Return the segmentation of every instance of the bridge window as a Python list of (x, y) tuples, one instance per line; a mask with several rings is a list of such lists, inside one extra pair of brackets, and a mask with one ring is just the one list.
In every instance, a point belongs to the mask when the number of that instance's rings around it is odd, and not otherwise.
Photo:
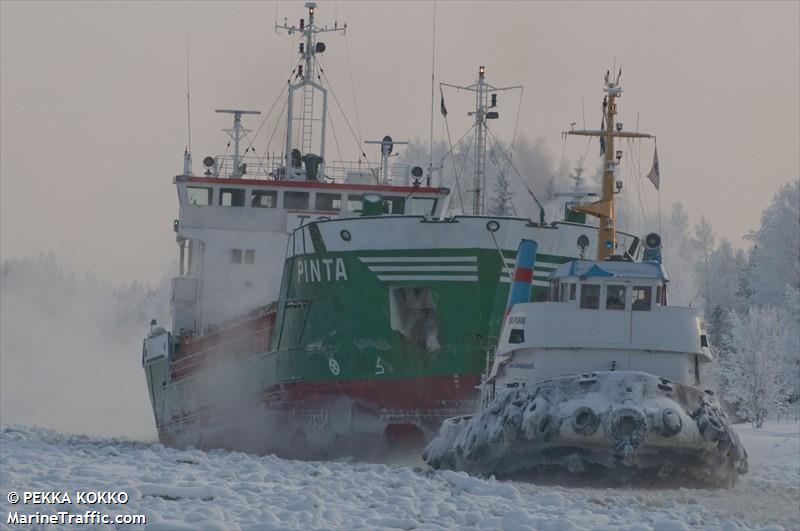
[(238, 264), (242, 263), (242, 258), (243, 254), (241, 249), (233, 249), (232, 252), (232, 263)]
[(277, 208), (277, 191), (253, 191), (252, 194), (251, 206), (263, 208)]
[(317, 193), (316, 196), (315, 206), (316, 210), (331, 211), (341, 211), (341, 194)]
[(362, 195), (351, 194), (347, 196), (347, 211), (357, 213), (362, 211)]
[(307, 210), (309, 207), (309, 194), (306, 192), (300, 192), (288, 191), (284, 193), (284, 209), (292, 209)]
[(559, 301), (559, 282), (558, 280), (555, 280), (551, 281), (551, 287), (550, 300), (555, 302)]
[(397, 197), (390, 196), (384, 197), (383, 204), (383, 214), (403, 214), (405, 209), (405, 197)]
[(244, 189), (228, 188), (220, 188), (219, 204), (220, 206), (233, 207), (243, 207), (245, 204), (245, 193)]
[(412, 198), (411, 205), (408, 213), (412, 215), (432, 215), (434, 212), (437, 200), (434, 198)]
[(600, 284), (581, 284), (581, 291), (580, 308), (585, 309), (599, 309), (600, 288)]
[(625, 310), (626, 287), (621, 285), (606, 285), (606, 309), (615, 310)]
[(633, 286), (632, 311), (650, 311), (652, 304), (652, 286)]
[(187, 194), (188, 204), (192, 205), (203, 206), (211, 204), (212, 190), (211, 188), (201, 187), (187, 187)]
[(254, 264), (255, 262), (255, 250), (251, 249), (247, 249), (244, 253), (244, 263), (247, 264)]
[(569, 297), (570, 301), (572, 301), (576, 299), (577, 284), (575, 283), (570, 283), (570, 292)]

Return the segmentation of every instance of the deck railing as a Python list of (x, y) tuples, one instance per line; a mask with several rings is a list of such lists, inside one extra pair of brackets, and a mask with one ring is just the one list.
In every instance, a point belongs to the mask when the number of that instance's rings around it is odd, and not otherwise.
[[(204, 168), (204, 175), (222, 179), (235, 177), (239, 178), (273, 180), (308, 180), (304, 163), (297, 168), (291, 167), (287, 169), (283, 155), (272, 153), (263, 157), (251, 156), (240, 157), (239, 171), (235, 171), (233, 155), (217, 156), (212, 167)], [(394, 163), (388, 165), (386, 176), (380, 164), (357, 161), (328, 161), (321, 166), (323, 174), (316, 179), (330, 182), (360, 184), (388, 184), (406, 187), (412, 183), (411, 171), (412, 166), (408, 164)]]

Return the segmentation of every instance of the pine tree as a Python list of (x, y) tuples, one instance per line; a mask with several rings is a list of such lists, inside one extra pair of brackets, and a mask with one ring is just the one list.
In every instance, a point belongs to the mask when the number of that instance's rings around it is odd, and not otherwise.
[(752, 256), (753, 266), (752, 286), (754, 303), (763, 304), (782, 305), (787, 285), (796, 289), (800, 288), (800, 180), (794, 180), (780, 188), (769, 205), (762, 213), (760, 228), (748, 236), (754, 243)]
[(761, 428), (768, 417), (777, 415), (785, 411), (788, 395), (788, 388), (785, 376), (785, 325), (782, 321), (780, 311), (774, 307), (750, 307), (746, 313), (732, 312), (730, 316), (731, 327), (723, 346), (724, 355), (720, 361), (725, 383), (722, 396), (736, 407), (738, 414), (750, 421), (754, 428)]
[(494, 192), (489, 210), (490, 214), (498, 216), (510, 216), (514, 214), (512, 200), (512, 195), (509, 184), (509, 181), (505, 171), (501, 169), (498, 173), (495, 183)]

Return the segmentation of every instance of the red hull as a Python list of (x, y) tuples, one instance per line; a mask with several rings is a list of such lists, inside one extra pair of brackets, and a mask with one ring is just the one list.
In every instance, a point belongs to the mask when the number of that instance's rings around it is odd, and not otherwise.
[[(176, 416), (167, 424), (159, 428), (160, 438), (167, 444), (225, 448), (259, 452), (281, 451), (287, 441), (296, 446), (298, 436), (306, 440), (314, 438), (312, 433), (318, 430), (337, 434), (339, 443), (344, 447), (352, 448), (351, 444), (365, 438), (386, 440), (397, 433), (408, 434), (409, 430), (426, 439), (432, 437), (445, 418), (474, 412), (477, 405), (479, 375), (442, 375), (407, 378), (375, 380), (296, 382), (273, 386), (261, 395), (260, 402), (248, 407), (205, 409)], [(325, 454), (336, 453), (334, 448), (325, 448)]]

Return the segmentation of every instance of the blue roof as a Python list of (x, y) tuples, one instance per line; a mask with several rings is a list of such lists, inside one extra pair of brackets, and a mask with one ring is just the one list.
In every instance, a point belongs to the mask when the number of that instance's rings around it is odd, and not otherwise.
[(606, 261), (574, 260), (561, 265), (549, 275), (550, 280), (567, 277), (581, 277), (631, 278), (643, 278), (668, 280), (667, 275), (661, 264), (654, 262)]

